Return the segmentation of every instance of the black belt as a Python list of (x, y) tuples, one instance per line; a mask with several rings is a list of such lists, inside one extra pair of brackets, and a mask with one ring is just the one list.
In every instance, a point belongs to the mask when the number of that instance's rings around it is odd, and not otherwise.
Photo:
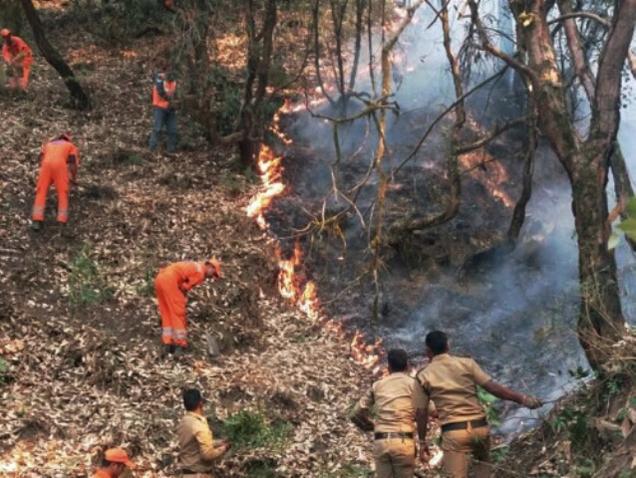
[(413, 440), (413, 432), (377, 432), (373, 434), (375, 440), (390, 439), (408, 439)]
[(445, 432), (455, 430), (462, 430), (467, 429), (469, 425), (473, 428), (476, 428), (488, 426), (488, 421), (484, 418), (480, 419), (461, 422), (448, 423), (441, 426), (442, 432)]

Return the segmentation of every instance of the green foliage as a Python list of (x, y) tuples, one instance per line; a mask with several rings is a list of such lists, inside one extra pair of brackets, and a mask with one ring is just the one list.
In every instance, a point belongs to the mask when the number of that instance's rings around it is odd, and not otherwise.
[(566, 407), (549, 422), (549, 424), (555, 433), (567, 432), (570, 440), (575, 447), (580, 447), (585, 443), (588, 437), (588, 424), (587, 417), (584, 411), (574, 408)]
[(0, 385), (4, 385), (8, 380), (9, 365), (8, 364), (1, 356), (0, 359)]
[(71, 272), (69, 278), (69, 296), (72, 303), (76, 305), (86, 305), (100, 303), (112, 297), (113, 290), (108, 287), (99, 273), (98, 265), (90, 258), (90, 247), (85, 243), (82, 248), (75, 257), (71, 264)]
[(504, 461), (510, 451), (509, 445), (503, 445), (495, 448), (490, 451), (490, 457), (494, 463), (499, 463)]
[(498, 426), (501, 422), (500, 416), (498, 411), (496, 410), (495, 405), (498, 399), (494, 396), (481, 387), (477, 387), (477, 395), (478, 399), (485, 411), (487, 419), (490, 424), (494, 426)]
[(154, 286), (154, 281), (155, 277), (153, 269), (148, 269), (145, 273), (143, 282), (137, 286), (136, 290), (137, 294), (143, 297), (153, 297), (155, 289)]
[(636, 197), (632, 197), (627, 204), (625, 210), (626, 218), (621, 221), (613, 231), (608, 241), (608, 248), (611, 249), (615, 248), (618, 244), (620, 237), (619, 231), (623, 233), (632, 240), (636, 241)]
[(1, 28), (8, 28), (18, 35), (22, 36), (23, 34), (21, 30), (25, 22), (24, 16), (20, 2), (13, 0), (0, 0), (0, 22)]
[(69, 17), (82, 24), (94, 35), (110, 43), (120, 43), (131, 37), (136, 37), (152, 27), (159, 28), (168, 21), (170, 14), (162, 8), (156, 0), (122, 0), (105, 3), (92, 0), (79, 0), (72, 3), (72, 8)]
[(245, 448), (259, 448), (264, 447), (277, 448), (283, 445), (291, 431), (292, 427), (289, 423), (282, 421), (277, 421), (270, 423), (262, 413), (243, 410), (227, 418), (223, 424), (222, 429), (223, 435), (229, 440), (233, 447), (238, 449)]
[(245, 468), (248, 478), (278, 478), (280, 475), (275, 471), (276, 465), (275, 461), (266, 459), (262, 460), (260, 459), (250, 461), (246, 464)]
[(337, 471), (331, 472), (330, 471), (322, 472), (317, 476), (320, 478), (365, 478), (373, 476), (372, 470), (362, 466), (354, 464), (345, 464), (342, 468)]
[(594, 463), (591, 459), (584, 459), (578, 464), (574, 468), (575, 476), (579, 478), (591, 478), (594, 474), (596, 467)]
[(223, 69), (219, 67), (215, 67), (211, 73), (210, 79), (215, 89), (217, 108), (215, 112), (217, 126), (219, 134), (224, 135), (232, 133), (235, 129), (241, 108), (243, 91), (240, 85), (229, 78), (227, 72)]

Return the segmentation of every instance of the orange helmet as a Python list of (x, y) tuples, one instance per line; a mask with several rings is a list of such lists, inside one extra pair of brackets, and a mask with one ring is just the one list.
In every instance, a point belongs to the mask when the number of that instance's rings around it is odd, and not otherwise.
[(224, 277), (224, 275), (222, 271), (222, 263), (214, 257), (206, 261), (206, 263), (212, 266), (215, 270), (216, 275), (220, 278)]
[(0, 36), (4, 38), (10, 37), (11, 36), (11, 32), (9, 29), (5, 28), (4, 28), (0, 30)]

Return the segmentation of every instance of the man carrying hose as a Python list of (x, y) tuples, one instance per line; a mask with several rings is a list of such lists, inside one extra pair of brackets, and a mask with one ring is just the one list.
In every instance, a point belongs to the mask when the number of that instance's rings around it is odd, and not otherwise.
[[(485, 373), (473, 359), (449, 355), (448, 338), (444, 332), (434, 331), (425, 336), (426, 352), (431, 362), (417, 373), (416, 380), (421, 387), (427, 403), (432, 400), (438, 413), (442, 434), (443, 468), (450, 478), (467, 478), (471, 457), (475, 459), (474, 474), (475, 478), (490, 478), (492, 469), (489, 464), (490, 432), (485, 413), (478, 399), (476, 386), (480, 386), (488, 392), (501, 399), (515, 402), (527, 408), (534, 409), (541, 407), (543, 403), (537, 398), (519, 393), (493, 381), (489, 375)], [(428, 462), (428, 447), (421, 443), (420, 458), (424, 464)], [(427, 425), (427, 416), (423, 417), (424, 432)]]

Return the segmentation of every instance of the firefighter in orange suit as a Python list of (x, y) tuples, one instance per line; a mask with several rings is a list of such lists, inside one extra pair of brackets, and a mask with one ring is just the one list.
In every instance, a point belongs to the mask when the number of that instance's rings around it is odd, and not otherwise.
[[(10, 88), (14, 88), (18, 87), (23, 90), (27, 89), (29, 78), (31, 65), (33, 60), (32, 51), (25, 41), (16, 36), (12, 35), (11, 31), (5, 28), (0, 31), (3, 43), (2, 50), (2, 56), (6, 64), (10, 66), (12, 70), (11, 76), (9, 79), (9, 84)], [(18, 65), (20, 65), (22, 70), (21, 75), (16, 74)]]
[(167, 74), (160, 72), (154, 75), (152, 93), (153, 115), (154, 122), (149, 144), (150, 151), (154, 151), (157, 147), (161, 130), (165, 126), (168, 135), (167, 152), (173, 154), (176, 150), (177, 134), (176, 113), (174, 105), (177, 83), (172, 73)]
[(163, 355), (172, 354), (181, 355), (188, 347), (186, 324), (186, 293), (195, 286), (200, 284), (207, 278), (222, 278), (221, 262), (213, 258), (204, 262), (178, 262), (161, 269), (155, 280), (155, 287), (161, 319), (162, 333), (162, 342), (164, 346)]
[(79, 155), (78, 148), (73, 144), (69, 133), (65, 133), (43, 146), (40, 155), (41, 164), (37, 183), (35, 200), (32, 213), (33, 229), (39, 230), (43, 222), (47, 195), (50, 185), (55, 184), (58, 200), (57, 221), (62, 224), (66, 224), (68, 220), (69, 194), (69, 180), (75, 184), (79, 163)]

